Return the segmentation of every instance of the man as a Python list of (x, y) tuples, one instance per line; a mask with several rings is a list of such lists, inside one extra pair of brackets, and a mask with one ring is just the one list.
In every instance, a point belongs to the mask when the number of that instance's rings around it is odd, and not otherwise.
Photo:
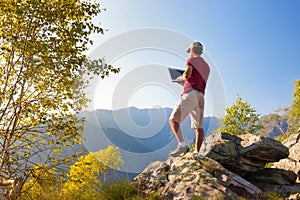
[(208, 65), (201, 56), (203, 52), (203, 45), (199, 42), (193, 42), (190, 46), (186, 52), (190, 54), (190, 58), (186, 61), (186, 68), (182, 76), (177, 79), (182, 79), (182, 84), (184, 88), (183, 93), (180, 100), (177, 104), (172, 113), (169, 119), (169, 122), (172, 130), (175, 135), (178, 142), (178, 147), (174, 151), (170, 153), (170, 156), (178, 156), (189, 151), (188, 147), (184, 140), (180, 125), (181, 122), (184, 121), (189, 113), (191, 120), (191, 126), (195, 131), (196, 136), (195, 143), (195, 149), (194, 153), (198, 154), (199, 151), (204, 139), (204, 132), (203, 128), (204, 118), (204, 95), (207, 81), (209, 76), (210, 70)]

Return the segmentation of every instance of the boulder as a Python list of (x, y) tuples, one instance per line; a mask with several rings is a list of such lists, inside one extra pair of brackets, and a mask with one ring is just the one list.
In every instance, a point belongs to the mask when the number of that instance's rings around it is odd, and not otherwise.
[(294, 172), (281, 169), (270, 168), (266, 168), (256, 172), (250, 173), (243, 177), (247, 180), (256, 185), (258, 184), (256, 183), (263, 184), (267, 184), (286, 185), (294, 185), (296, 180), (297, 176)]
[(286, 170), (290, 170), (297, 174), (298, 178), (297, 182), (300, 183), (300, 133), (296, 133), (298, 134), (293, 134), (288, 138), (284, 141), (282, 142), (288, 149), (289, 147), (289, 154), (288, 158), (283, 159), (278, 162), (275, 162), (273, 165), (274, 168), (284, 169)]
[(281, 197), (288, 200), (295, 200), (300, 199), (300, 184), (296, 184), (291, 186), (287, 185), (281, 186), (283, 185), (271, 184), (261, 183), (257, 183), (256, 185), (265, 192), (275, 192), (279, 194), (280, 194)]
[[(202, 146), (200, 152), (205, 158), (194, 158), (192, 153), (188, 153), (183, 157), (169, 157), (165, 162), (161, 161), (153, 162), (140, 174), (134, 179), (133, 183), (138, 187), (140, 192), (146, 196), (156, 191), (163, 199), (195, 199), (198, 195), (202, 199), (265, 199), (269, 198), (263, 192), (275, 192), (285, 199), (300, 199), (300, 185), (296, 179), (299, 181), (300, 167), (300, 133), (292, 135), (282, 143), (278, 141), (266, 137), (249, 134), (243, 135), (238, 137), (224, 132), (219, 132), (211, 135), (207, 137)], [(266, 163), (274, 163), (272, 168), (265, 168)]]
[(225, 132), (220, 132), (208, 136), (204, 142), (200, 150), (200, 153), (215, 160), (224, 166), (225, 168), (242, 176), (244, 176), (249, 173), (256, 172), (263, 169), (265, 167), (266, 163), (279, 161), (280, 159), (287, 158), (289, 154), (288, 148), (278, 141), (272, 139), (267, 137), (250, 134), (246, 134), (239, 137)]
[(163, 199), (191, 199), (196, 196), (206, 199), (240, 199), (241, 197), (249, 199), (256, 199), (262, 195), (262, 191), (256, 186), (252, 184), (238, 175), (225, 169), (221, 164), (207, 157), (200, 159), (195, 159), (191, 153), (187, 153), (184, 157), (170, 157), (165, 162), (157, 161), (148, 165), (143, 172), (134, 178), (133, 184), (146, 196), (156, 191)]

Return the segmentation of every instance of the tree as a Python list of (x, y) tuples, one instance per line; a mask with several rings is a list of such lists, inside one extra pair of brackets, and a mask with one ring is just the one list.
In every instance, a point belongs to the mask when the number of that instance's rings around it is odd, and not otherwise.
[(93, 33), (103, 33), (103, 29), (92, 22), (93, 17), (97, 16), (101, 11), (100, 5), (89, 1), (73, 0), (66, 1), (58, 0), (45, 1), (35, 0), (13, 0), (9, 1), (1, 1), (0, 6), (0, 138), (0, 186), (9, 186), (1, 189), (3, 194), (6, 190), (6, 197), (11, 199), (19, 197), (20, 189), (16, 190), (9, 187), (18, 184), (22, 187), (25, 181), (30, 175), (32, 167), (38, 163), (47, 163), (48, 168), (56, 167), (71, 159), (71, 156), (64, 156), (62, 152), (65, 148), (81, 142), (83, 119), (78, 119), (77, 116), (88, 101), (84, 93), (84, 89), (89, 83), (90, 78), (95, 75), (103, 78), (111, 72), (118, 72), (119, 69), (114, 68), (102, 59), (94, 61), (89, 60), (85, 53), (92, 41), (88, 36)]
[(62, 199), (99, 199), (100, 192), (101, 188), (100, 173), (105, 174), (111, 169), (119, 169), (123, 163), (119, 150), (114, 147), (110, 146), (103, 150), (96, 152), (91, 152), (85, 156), (81, 156), (70, 168), (69, 176), (69, 180), (65, 182), (65, 183), (62, 189), (62, 196), (61, 194)]
[(106, 189), (106, 186), (101, 182), (100, 177), (107, 174), (110, 170), (119, 169), (123, 163), (120, 152), (117, 147), (109, 146), (107, 148), (96, 152), (91, 152), (84, 156), (79, 157), (78, 160), (71, 165), (67, 177), (62, 177), (56, 173), (56, 169), (47, 167), (47, 165), (43, 164), (33, 167), (32, 172), (30, 176), (30, 180), (26, 182), (23, 188), (23, 193), (19, 200), (32, 199), (43, 199), (47, 200), (58, 199), (98, 199), (106, 199), (104, 198), (100, 198), (102, 191)]
[(289, 112), (288, 123), (288, 131), (287, 136), (294, 133), (297, 133), (300, 127), (300, 80), (296, 80), (294, 83), (295, 87), (292, 98), (293, 98), (293, 102), (291, 104)]
[(50, 168), (45, 164), (41, 164), (33, 167), (29, 178), (30, 178), (24, 185), (22, 189), (23, 191), (22, 196), (18, 199), (22, 200), (29, 199), (37, 199), (50, 200), (57, 199), (57, 198), (60, 193), (63, 181), (63, 178), (57, 175), (56, 170), (55, 168)]
[(244, 102), (240, 96), (234, 103), (232, 106), (226, 108), (226, 113), (224, 117), (221, 121), (221, 125), (218, 131), (221, 131), (228, 132), (235, 135), (250, 133), (254, 134), (255, 133), (261, 128), (261, 126), (259, 122), (259, 114), (257, 114), (255, 109), (251, 107), (251, 105), (245, 101)]

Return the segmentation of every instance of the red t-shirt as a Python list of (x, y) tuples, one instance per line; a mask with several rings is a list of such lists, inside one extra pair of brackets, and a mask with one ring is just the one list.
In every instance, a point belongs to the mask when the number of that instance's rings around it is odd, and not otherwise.
[(210, 71), (210, 69), (208, 65), (202, 57), (193, 57), (188, 59), (186, 65), (187, 65), (192, 67), (192, 72), (191, 77), (184, 81), (184, 92), (182, 93), (187, 93), (192, 90), (196, 90), (203, 93), (204, 94), (205, 93), (206, 83), (207, 82)]

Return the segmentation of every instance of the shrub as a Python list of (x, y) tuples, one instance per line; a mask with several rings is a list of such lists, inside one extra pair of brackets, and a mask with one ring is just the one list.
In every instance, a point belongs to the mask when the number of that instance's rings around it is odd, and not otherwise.
[(132, 185), (131, 185), (129, 181), (125, 180), (121, 180), (121, 181), (111, 183), (103, 187), (103, 189), (100, 193), (100, 199), (103, 200), (114, 200), (119, 199), (117, 200), (133, 199), (133, 197), (136, 197), (137, 193), (137, 192), (136, 188)]

